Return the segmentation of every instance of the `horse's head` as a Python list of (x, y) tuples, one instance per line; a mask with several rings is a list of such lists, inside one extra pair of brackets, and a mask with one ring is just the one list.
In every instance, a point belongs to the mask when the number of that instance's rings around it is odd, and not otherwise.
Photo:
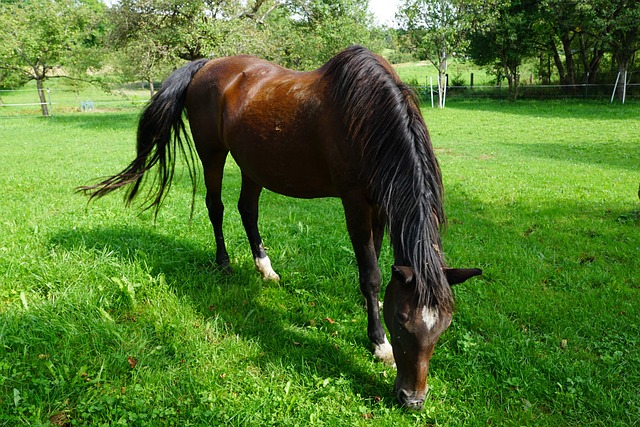
[[(411, 267), (394, 266), (392, 277), (385, 294), (384, 305), (384, 319), (390, 334), (392, 347), (397, 369), (397, 376), (395, 382), (395, 391), (401, 404), (411, 409), (420, 410), (425, 400), (427, 389), (427, 376), (429, 364), (436, 343), (441, 334), (450, 326), (452, 318), (452, 307), (443, 307), (423, 305), (418, 304), (414, 271)], [(445, 274), (450, 285), (463, 282), (469, 278), (482, 273), (480, 269), (446, 269)]]

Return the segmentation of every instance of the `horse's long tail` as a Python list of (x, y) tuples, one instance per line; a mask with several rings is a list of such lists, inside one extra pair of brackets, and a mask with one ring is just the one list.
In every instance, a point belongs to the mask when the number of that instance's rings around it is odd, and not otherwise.
[(129, 186), (125, 198), (128, 204), (136, 197), (144, 180), (146, 172), (158, 165), (157, 173), (147, 197), (147, 208), (160, 206), (170, 187), (174, 172), (177, 151), (182, 152), (186, 159), (189, 173), (193, 183), (195, 193), (196, 168), (192, 145), (184, 123), (182, 113), (185, 105), (187, 88), (193, 77), (206, 63), (207, 59), (202, 59), (190, 63), (177, 70), (164, 81), (161, 88), (148, 103), (139, 120), (137, 134), (137, 157), (121, 172), (94, 185), (78, 187), (78, 190), (90, 196), (90, 200), (101, 197), (122, 187)]

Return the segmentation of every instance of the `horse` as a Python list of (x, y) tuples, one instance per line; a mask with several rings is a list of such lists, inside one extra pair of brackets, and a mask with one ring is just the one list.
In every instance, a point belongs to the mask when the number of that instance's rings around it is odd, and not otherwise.
[[(121, 172), (94, 185), (78, 187), (93, 199), (127, 186), (127, 204), (138, 195), (152, 168), (156, 174), (147, 193), (147, 208), (159, 209), (171, 185), (177, 155), (184, 155), (194, 186), (198, 170), (194, 149), (202, 165), (206, 190), (206, 204), (216, 243), (215, 262), (222, 270), (231, 271), (222, 228), (224, 207), (221, 198), (223, 168), (229, 152), (241, 170), (242, 179), (238, 207), (256, 267), (264, 279), (280, 280), (271, 264), (258, 229), (259, 198), (263, 187), (286, 196), (301, 198), (340, 197), (358, 267), (360, 288), (365, 298), (368, 319), (367, 332), (377, 358), (397, 366), (395, 392), (400, 404), (416, 411), (422, 408), (427, 390), (427, 370), (437, 339), (451, 323), (453, 307), (451, 287), (481, 273), (480, 269), (451, 269), (446, 266), (441, 247), (440, 230), (445, 222), (442, 176), (416, 96), (401, 80), (387, 61), (362, 46), (352, 46), (337, 54), (317, 70), (304, 72), (290, 70), (253, 56), (244, 55), (192, 61), (172, 73), (146, 106), (139, 120), (137, 134), (137, 157)], [(388, 341), (380, 316), (381, 271), (378, 262), (385, 229), (395, 256), (391, 279), (385, 291), (383, 314), (392, 342)], [(183, 119), (186, 114), (191, 136)]]

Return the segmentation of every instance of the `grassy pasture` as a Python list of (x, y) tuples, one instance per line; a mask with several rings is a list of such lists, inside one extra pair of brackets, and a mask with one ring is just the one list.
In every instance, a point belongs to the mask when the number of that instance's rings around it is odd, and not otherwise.
[[(443, 110), (424, 109), (444, 175), (449, 223), (443, 240), (450, 265), (483, 267), (485, 276), (455, 288), (457, 308), (451, 328), (443, 334), (431, 363), (430, 390), (424, 411), (410, 414), (397, 406), (392, 391), (394, 371), (372, 360), (366, 335), (366, 319), (358, 289), (356, 267), (338, 200), (295, 200), (264, 192), (261, 207), (260, 227), (281, 283), (262, 282), (256, 275), (235, 205), (239, 189), (239, 171), (229, 161), (225, 178), (226, 235), (234, 272), (230, 277), (213, 269), (214, 244), (200, 186), (193, 217), (189, 222), (191, 198), (187, 175), (179, 176), (154, 226), (153, 213), (124, 208), (120, 196), (107, 197), (89, 206), (72, 188), (121, 169), (133, 156), (136, 113), (58, 115), (54, 121), (31, 118), (0, 120), (0, 425), (437, 425), (634, 425), (640, 417), (640, 203), (637, 194), (640, 177), (640, 106), (592, 103), (456, 101)], [(387, 246), (381, 260), (385, 279), (390, 275), (391, 255)]]
[[(428, 61), (420, 61), (393, 65), (396, 71), (404, 81), (411, 84), (424, 85), (428, 85), (430, 76), (433, 80), (433, 84), (437, 86), (438, 73), (435, 67)], [(465, 85), (469, 85), (471, 72), (474, 74), (474, 85), (488, 85), (495, 84), (495, 76), (488, 74), (486, 70), (468, 61), (454, 60), (449, 61), (447, 72), (451, 83), (455, 77), (461, 79)]]

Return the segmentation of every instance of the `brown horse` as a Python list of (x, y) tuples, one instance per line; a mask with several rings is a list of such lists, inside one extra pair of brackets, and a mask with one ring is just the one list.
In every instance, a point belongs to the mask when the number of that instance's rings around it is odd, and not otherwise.
[[(206, 202), (216, 241), (216, 263), (229, 270), (229, 260), (223, 236), (221, 190), (224, 163), (229, 151), (242, 171), (242, 184), (238, 206), (257, 268), (265, 279), (279, 280), (266, 253), (257, 226), (259, 197), (263, 187), (284, 195), (301, 198), (338, 197), (342, 199), (348, 230), (358, 263), (360, 287), (368, 306), (368, 335), (379, 358), (397, 365), (395, 388), (400, 403), (419, 410), (425, 400), (428, 365), (437, 339), (452, 321), (452, 295), (450, 287), (482, 272), (476, 269), (447, 269), (442, 255), (439, 226), (444, 223), (442, 178), (425, 124), (413, 94), (384, 59), (357, 45), (338, 54), (317, 71), (295, 72), (248, 55), (191, 62), (173, 73), (146, 107), (140, 119), (137, 138), (137, 158), (120, 173), (97, 184), (80, 188), (94, 198), (128, 185), (128, 202), (137, 195), (146, 173), (155, 166), (158, 174), (148, 195), (149, 206), (159, 207), (171, 184), (177, 151), (185, 154), (192, 180), (198, 171), (182, 114), (186, 110), (195, 147), (203, 167), (207, 192)], [(391, 336), (390, 346), (381, 323), (378, 295), (382, 284), (378, 262), (385, 226), (388, 230), (396, 264), (385, 295), (384, 317)]]

